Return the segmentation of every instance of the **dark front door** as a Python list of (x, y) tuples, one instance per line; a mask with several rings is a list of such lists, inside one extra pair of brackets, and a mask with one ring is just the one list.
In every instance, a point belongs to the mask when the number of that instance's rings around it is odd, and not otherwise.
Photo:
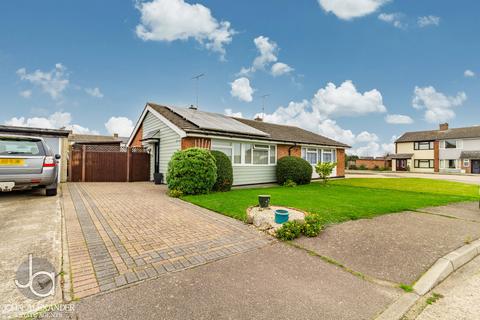
[(405, 159), (397, 159), (396, 162), (396, 170), (399, 171), (406, 171), (407, 169), (407, 160)]
[(471, 161), (472, 169), (472, 173), (476, 174), (480, 174), (480, 160), (473, 160)]

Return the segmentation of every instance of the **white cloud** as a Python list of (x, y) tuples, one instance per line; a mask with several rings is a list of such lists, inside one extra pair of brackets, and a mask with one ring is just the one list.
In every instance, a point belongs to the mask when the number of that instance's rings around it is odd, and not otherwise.
[(16, 73), (20, 78), (22, 80), (28, 81), (34, 85), (40, 87), (42, 91), (50, 95), (52, 99), (59, 99), (62, 93), (67, 87), (69, 83), (68, 76), (66, 72), (66, 68), (61, 63), (57, 63), (54, 69), (48, 72), (37, 70), (31, 73), (27, 73), (26, 68), (22, 68), (18, 69)]
[(397, 138), (396, 136), (392, 136), (390, 142), (386, 143), (380, 143), (376, 141), (369, 141), (367, 144), (347, 151), (350, 154), (354, 154), (360, 156), (372, 156), (376, 157), (380, 156), (384, 156), (388, 154), (393, 154), (395, 150), (394, 142)]
[(19, 94), (23, 97), (26, 98), (30, 98), (32, 94), (32, 91), (30, 90), (23, 90), (25, 91), (21, 91)]
[(85, 88), (85, 92), (91, 96), (94, 97), (99, 98), (103, 98), (104, 96), (103, 94), (98, 87), (94, 87), (96, 88)]
[(136, 26), (136, 35), (143, 40), (148, 41), (165, 41), (169, 42), (177, 40), (186, 40), (192, 38), (203, 45), (208, 49), (221, 54), (222, 58), (225, 54), (225, 45), (230, 43), (235, 32), (228, 21), (222, 21), (218, 22), (212, 15), (210, 9), (198, 3), (194, 4), (187, 3), (183, 0), (154, 0), (150, 2), (138, 2), (136, 6), (141, 14), (141, 23)]
[(88, 128), (75, 124), (71, 124), (72, 118), (71, 114), (67, 112), (56, 112), (47, 117), (34, 117), (30, 118), (20, 117), (18, 118), (14, 117), (9, 120), (5, 121), (5, 125), (26, 127), (30, 127), (51, 129), (55, 129), (64, 128), (68, 130), (72, 130), (74, 133), (87, 134), (98, 134), (98, 131), (92, 130)]
[(378, 19), (387, 23), (391, 24), (395, 27), (400, 29), (404, 29), (408, 26), (402, 22), (403, 16), (403, 14), (399, 13), (392, 13), (388, 14), (386, 13), (383, 13), (379, 14)]
[(358, 134), (356, 138), (356, 142), (372, 142), (380, 140), (376, 134), (365, 131), (364, 131), (359, 134)]
[(464, 71), (464, 76), (467, 77), (475, 77), (475, 73), (471, 70), (468, 69)]
[(278, 63), (273, 64), (271, 68), (271, 72), (274, 77), (275, 77), (290, 73), (290, 72), (294, 71), (294, 69), (288, 65), (284, 63), (280, 62), (276, 62)]
[(320, 5), (326, 12), (335, 14), (338, 18), (342, 19), (347, 20), (368, 15), (376, 11), (383, 5), (391, 0), (318, 0)]
[(242, 118), (243, 118), (242, 112), (233, 112), (233, 110), (229, 108), (225, 109), (224, 110), (224, 114), (231, 117)]
[(448, 96), (440, 92), (437, 92), (435, 88), (431, 86), (422, 88), (420, 87), (415, 87), (414, 92), (414, 96), (412, 102), (412, 106), (417, 109), (425, 109), (425, 119), (427, 122), (434, 123), (444, 122), (454, 118), (456, 113), (451, 109), (460, 106), (466, 101), (467, 97), (465, 92), (458, 92), (456, 96)]
[(248, 78), (244, 77), (242, 77), (235, 80), (231, 83), (231, 94), (232, 96), (237, 98), (242, 101), (249, 102), (253, 100), (253, 96), (254, 89), (250, 86), (250, 82)]
[(131, 134), (134, 128), (133, 122), (129, 119), (125, 117), (111, 117), (104, 125), (107, 130), (111, 135), (116, 134), (117, 134), (121, 137), (129, 137)]
[(312, 104), (313, 108), (324, 115), (333, 117), (342, 116), (355, 116), (370, 113), (381, 113), (386, 112), (386, 108), (383, 104), (383, 99), (381, 93), (375, 89), (362, 93), (358, 92), (352, 81), (347, 80), (338, 87), (332, 83), (328, 83), (326, 87), (319, 89), (312, 100)]
[(385, 117), (385, 121), (390, 124), (410, 124), (414, 122), (414, 120), (410, 117), (406, 115), (394, 114), (390, 114)]
[(427, 15), (429, 16), (424, 16), (418, 17), (417, 23), (420, 27), (435, 26), (439, 26), (440, 22), (440, 17), (431, 15)]

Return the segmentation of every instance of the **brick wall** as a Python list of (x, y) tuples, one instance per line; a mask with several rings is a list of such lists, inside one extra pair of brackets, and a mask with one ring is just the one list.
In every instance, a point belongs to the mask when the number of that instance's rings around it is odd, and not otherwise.
[(130, 146), (137, 147), (141, 147), (142, 145), (141, 138), (142, 140), (143, 134), (143, 122), (142, 124), (139, 128), (132, 141), (130, 145)]
[(434, 144), (434, 172), (439, 172), (439, 166), (440, 168), (439, 161), (440, 163), (439, 156), (439, 141), (435, 141)]
[(345, 150), (343, 149), (337, 149), (336, 160), (337, 158), (337, 169), (336, 167), (337, 177), (338, 175), (340, 177), (345, 176)]
[[(301, 148), (300, 146), (282, 145), (277, 145), (277, 159), (279, 159), (286, 156), (290, 156), (301, 157)], [(289, 148), (290, 150), (290, 155), (289, 152)]]
[(376, 165), (379, 168), (391, 167), (391, 161), (389, 160), (385, 160), (363, 159), (357, 159), (356, 161), (355, 159), (355, 164), (358, 168), (359, 167), (363, 165), (366, 168), (371, 170), (375, 169)]
[(211, 139), (207, 138), (186, 137), (183, 137), (181, 141), (181, 148), (182, 150), (194, 147), (199, 148), (210, 149), (211, 147)]

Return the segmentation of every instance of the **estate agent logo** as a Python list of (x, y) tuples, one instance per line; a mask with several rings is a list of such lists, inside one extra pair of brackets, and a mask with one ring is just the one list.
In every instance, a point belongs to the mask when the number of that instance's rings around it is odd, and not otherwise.
[(56, 273), (54, 267), (50, 264), (48, 260), (41, 258), (34, 258), (32, 254), (28, 254), (28, 259), (21, 264), (17, 270), (15, 280), (15, 284), (22, 294), (30, 299), (39, 300), (55, 294), (55, 281)]

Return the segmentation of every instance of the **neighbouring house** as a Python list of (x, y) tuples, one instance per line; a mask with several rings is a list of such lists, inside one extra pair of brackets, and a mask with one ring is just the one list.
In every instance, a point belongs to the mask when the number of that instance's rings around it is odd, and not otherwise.
[(125, 146), (129, 139), (124, 137), (119, 137), (118, 134), (110, 135), (104, 135), (80, 134), (71, 134), (68, 138), (70, 145), (104, 145), (121, 146)]
[(396, 153), (390, 156), (393, 162), (393, 171), (399, 171), (428, 172), (480, 174), (480, 126), (475, 126), (460, 128), (449, 128), (448, 122), (439, 125), (439, 130), (408, 132), (403, 134), (395, 143), (395, 147)]
[(357, 168), (362, 166), (369, 170), (378, 169), (390, 169), (392, 165), (392, 160), (387, 157), (359, 157), (359, 158), (355, 160), (355, 165)]
[(29, 136), (42, 137), (51, 150), (55, 154), (60, 154), (61, 158), (59, 162), (59, 172), (58, 181), (63, 182), (67, 181), (67, 165), (68, 153), (69, 147), (68, 138), (71, 133), (69, 130), (37, 128), (28, 127), (24, 127), (10, 126), (0, 125), (0, 134), (12, 134), (16, 135)]
[[(174, 152), (192, 147), (196, 147), (222, 151), (231, 159), (233, 168), (234, 185), (241, 185), (276, 182), (276, 163), (279, 158), (289, 155), (305, 158), (312, 166), (320, 162), (338, 162), (332, 177), (343, 177), (345, 168), (345, 150), (348, 146), (342, 143), (297, 127), (269, 123), (259, 120), (252, 120), (231, 117), (220, 114), (201, 111), (194, 108), (181, 108), (147, 103), (136, 125), (127, 146), (144, 146), (151, 150), (151, 180), (154, 173), (167, 173), (168, 164)], [(314, 173), (312, 178), (318, 178), (318, 174)]]

